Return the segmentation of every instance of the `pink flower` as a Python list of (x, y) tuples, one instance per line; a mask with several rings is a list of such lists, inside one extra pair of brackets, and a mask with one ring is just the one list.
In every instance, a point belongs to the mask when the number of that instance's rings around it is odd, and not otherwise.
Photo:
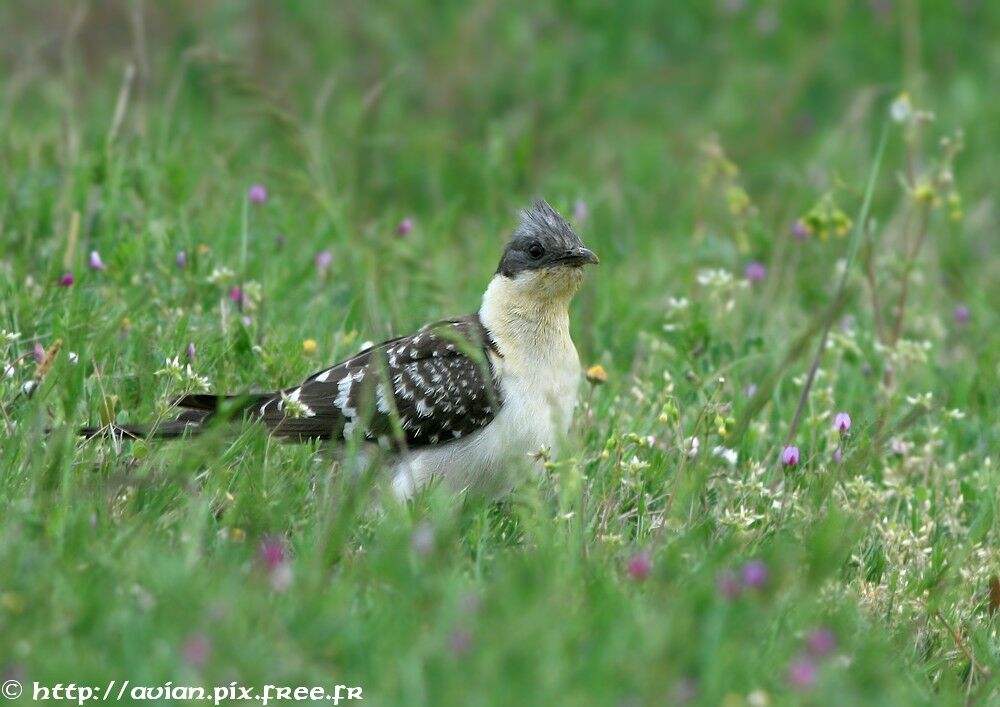
[(769, 582), (770, 578), (770, 574), (766, 564), (762, 560), (756, 559), (750, 561), (744, 565), (741, 571), (741, 577), (743, 585), (750, 588), (759, 589), (764, 588)]
[(955, 306), (953, 313), (953, 315), (955, 322), (961, 325), (968, 324), (971, 318), (970, 310), (965, 304), (960, 304)]
[(211, 644), (207, 636), (201, 633), (193, 633), (184, 640), (181, 651), (184, 662), (190, 666), (196, 668), (201, 668), (207, 661), (211, 652)]
[(652, 566), (651, 558), (647, 552), (642, 551), (635, 554), (629, 561), (627, 565), (627, 572), (629, 577), (635, 581), (643, 581), (649, 576)]
[(722, 597), (728, 600), (734, 600), (739, 597), (742, 591), (742, 586), (739, 579), (735, 573), (729, 570), (724, 570), (717, 575), (716, 580), (716, 589)]
[(812, 658), (821, 658), (827, 656), (835, 650), (836, 646), (836, 640), (832, 630), (826, 627), (821, 627), (811, 632), (807, 637), (806, 641), (807, 651)]
[(787, 676), (789, 684), (796, 690), (807, 690), (814, 686), (818, 678), (818, 669), (816, 664), (810, 657), (800, 657), (793, 661), (789, 666)]
[(810, 234), (810, 229), (801, 219), (796, 221), (792, 228), (792, 235), (798, 240), (805, 240)]
[(60, 277), (58, 281), (58, 285), (62, 287), (69, 287), (73, 285), (75, 281), (74, 276), (72, 272), (66, 272)]
[(251, 203), (256, 204), (262, 204), (267, 200), (268, 196), (267, 190), (263, 185), (255, 184), (250, 187), (248, 191), (248, 198)]
[(88, 267), (93, 270), (98, 270), (102, 271), (106, 269), (106, 267), (97, 251), (95, 250), (90, 252), (88, 260)]
[(190, 342), (187, 347), (185, 352), (187, 360), (193, 363), (196, 355), (196, 348), (194, 343)]
[(752, 283), (762, 282), (766, 277), (767, 273), (767, 269), (765, 265), (757, 261), (752, 261), (745, 266), (745, 276), (748, 281)]
[(333, 260), (333, 256), (330, 251), (324, 250), (317, 254), (314, 259), (317, 270), (322, 274), (329, 268)]
[(40, 342), (36, 342), (33, 347), (32, 354), (35, 361), (39, 365), (43, 363), (46, 357), (46, 349)]
[(286, 550), (284, 540), (277, 536), (268, 536), (261, 541), (260, 552), (260, 560), (268, 571), (272, 571), (286, 561)]
[(799, 449), (794, 446), (786, 446), (782, 453), (782, 461), (786, 466), (793, 467), (799, 463), (800, 457)]
[(186, 268), (188, 260), (186, 252), (183, 249), (177, 252), (175, 259), (175, 264), (177, 268), (182, 269)]
[(841, 448), (837, 448), (833, 454), (833, 459), (835, 463), (842, 463), (843, 453)]
[(235, 286), (230, 289), (229, 293), (229, 297), (231, 301), (238, 304), (242, 304), (244, 296), (244, 294), (241, 288), (237, 286)]
[(835, 417), (834, 424), (834, 428), (841, 433), (845, 433), (850, 430), (852, 422), (848, 413), (844, 412), (840, 412)]
[(396, 229), (396, 234), (400, 236), (405, 236), (412, 232), (414, 225), (414, 220), (410, 217), (406, 217), (400, 221)]

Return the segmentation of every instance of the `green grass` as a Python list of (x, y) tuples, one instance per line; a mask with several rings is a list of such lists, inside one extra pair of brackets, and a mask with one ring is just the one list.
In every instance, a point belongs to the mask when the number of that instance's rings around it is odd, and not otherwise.
[[(989, 704), (1000, 695), (997, 628), (989, 581), (1000, 572), (997, 457), (1000, 360), (995, 155), (1000, 109), (999, 11), (991, 2), (454, 3), (213, 3), (158, 3), (4, 3), (0, 14), (0, 329), (21, 335), (0, 345), (0, 426), (0, 667), (4, 679), (103, 686), (112, 679), (138, 685), (362, 685), (366, 704), (674, 704), (690, 693), (691, 704)], [(582, 389), (568, 452), (497, 505), (431, 490), (406, 506), (377, 502), (369, 485), (345, 480), (327, 454), (271, 441), (256, 428), (217, 430), (187, 443), (82, 442), (73, 433), (112, 405), (118, 422), (156, 420), (188, 382), (155, 372), (195, 343), (194, 371), (218, 391), (281, 387), (374, 341), (476, 308), (519, 207), (541, 194), (569, 217), (578, 199), (589, 207), (576, 229), (601, 259), (573, 305), (573, 332), (584, 363), (606, 368), (608, 383)], [(798, 688), (788, 677), (814, 630), (831, 629), (837, 648), (815, 661), (816, 681)], [(802, 455), (794, 470), (779, 461), (826, 323), (833, 323), (792, 440)], [(915, 129), (890, 120), (889, 106), (904, 90), (936, 119)], [(241, 278), (258, 284), (248, 325), (233, 310), (227, 289)], [(770, 573), (766, 585), (727, 596), (726, 585), (758, 559)], [(942, 177), (942, 137), (965, 131), (950, 186)], [(21, 391), (37, 374), (32, 347), (63, 344), (31, 396)], [(753, 260), (767, 265), (765, 280), (748, 286), (743, 268)], [(800, 242), (790, 233), (798, 218), (812, 219), (813, 235)], [(269, 188), (265, 204), (248, 205), (247, 189), (257, 182)], [(844, 440), (831, 427), (839, 410), (854, 420)], [(636, 556), (652, 560), (648, 578), (629, 575)], [(870, 221), (857, 218), (872, 174)], [(898, 338), (894, 331), (903, 280), (908, 290)], [(321, 250), (334, 254), (325, 277), (313, 263)], [(261, 544), (285, 551), (272, 571)], [(87, 269), (89, 251), (98, 250), (107, 270)], [(845, 236), (817, 237), (825, 218)], [(712, 452), (718, 446), (738, 453), (735, 465)], [(416, 224), (409, 236), (395, 233), (405, 216)], [(952, 316), (960, 303), (971, 313), (965, 325)]]

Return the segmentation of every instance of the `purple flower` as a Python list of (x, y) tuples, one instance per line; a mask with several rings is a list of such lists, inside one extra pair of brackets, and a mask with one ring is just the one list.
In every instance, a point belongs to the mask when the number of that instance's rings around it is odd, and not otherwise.
[(433, 551), (435, 540), (433, 527), (429, 521), (420, 521), (414, 528), (411, 535), (411, 547), (416, 554), (422, 556), (427, 556)]
[(414, 225), (414, 220), (410, 217), (406, 217), (401, 220), (396, 229), (396, 234), (400, 236), (405, 236), (412, 232)]
[(94, 250), (90, 252), (88, 260), (88, 267), (93, 270), (97, 270), (104, 271), (106, 268), (97, 250)]
[(456, 656), (462, 656), (467, 654), (470, 650), (472, 646), (472, 634), (466, 629), (461, 627), (454, 630), (450, 635), (448, 641), (449, 650)]
[(183, 249), (177, 252), (175, 259), (175, 264), (177, 268), (182, 269), (186, 268), (188, 261), (187, 254)]
[(807, 651), (810, 656), (818, 659), (829, 655), (836, 649), (836, 640), (832, 630), (826, 627), (821, 627), (813, 631), (807, 636), (806, 641)]
[(961, 325), (968, 324), (971, 318), (970, 311), (967, 306), (963, 304), (960, 304), (955, 306), (953, 313), (955, 322)]
[(748, 281), (752, 283), (762, 282), (766, 277), (767, 273), (767, 269), (765, 265), (757, 261), (752, 261), (745, 266), (745, 276)]
[(255, 184), (250, 187), (248, 191), (248, 198), (251, 203), (256, 204), (261, 204), (265, 202), (268, 196), (267, 190), (263, 185)]
[(799, 449), (794, 446), (786, 446), (782, 453), (782, 462), (787, 466), (793, 467), (799, 464), (800, 456)]
[(237, 286), (235, 286), (230, 289), (229, 293), (229, 297), (231, 301), (238, 304), (242, 304), (244, 300), (244, 294), (241, 288)]
[(583, 222), (589, 217), (589, 209), (587, 203), (582, 199), (577, 199), (574, 203), (573, 216), (575, 222)]
[(647, 552), (642, 551), (635, 554), (629, 561), (627, 565), (627, 573), (630, 578), (635, 581), (642, 581), (646, 579), (650, 573), (652, 566), (651, 558)]
[(207, 636), (202, 633), (192, 633), (185, 639), (181, 649), (182, 656), (185, 663), (194, 668), (201, 668), (207, 661), (211, 652), (211, 644)]
[(196, 355), (196, 348), (194, 342), (190, 342), (187, 347), (185, 352), (187, 360), (193, 363)]
[(838, 447), (833, 454), (833, 458), (834, 462), (838, 464), (842, 462), (843, 454), (842, 449)]
[(834, 428), (841, 433), (845, 433), (850, 430), (852, 422), (848, 413), (844, 412), (840, 412), (835, 417), (834, 424)]
[(750, 383), (745, 386), (744, 391), (744, 395), (749, 398), (754, 396), (757, 390), (757, 385), (754, 383)]
[(729, 570), (724, 570), (719, 573), (716, 578), (716, 589), (722, 597), (730, 601), (738, 598), (742, 591), (742, 586), (739, 579), (735, 573)]
[(260, 546), (260, 560), (268, 571), (272, 571), (282, 564), (286, 561), (286, 549), (284, 541), (281, 537), (275, 536), (268, 536), (263, 539)]
[(748, 562), (744, 565), (741, 571), (741, 579), (744, 586), (755, 589), (760, 589), (765, 587), (769, 583), (770, 574), (766, 564), (762, 560), (756, 559)]
[(33, 347), (32, 354), (35, 361), (39, 365), (43, 363), (46, 357), (46, 349), (40, 342), (36, 342)]
[(816, 664), (810, 657), (799, 657), (790, 664), (788, 669), (787, 678), (790, 685), (797, 690), (807, 690), (814, 686), (818, 678), (818, 669)]
[(72, 272), (66, 272), (60, 277), (58, 281), (58, 285), (62, 287), (69, 287), (73, 285), (75, 281), (74, 276)]
[(318, 253), (315, 257), (315, 264), (318, 271), (322, 274), (329, 268), (333, 260), (333, 256), (331, 252), (327, 250), (325, 250)]
[(806, 223), (800, 219), (796, 221), (792, 228), (792, 236), (798, 240), (805, 240), (810, 234), (810, 230)]

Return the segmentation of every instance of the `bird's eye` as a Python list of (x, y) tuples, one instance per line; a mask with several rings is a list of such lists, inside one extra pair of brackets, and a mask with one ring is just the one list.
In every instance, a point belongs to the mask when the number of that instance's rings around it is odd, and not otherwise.
[(545, 249), (538, 243), (532, 243), (528, 249), (528, 253), (533, 259), (537, 259), (542, 257), (545, 253)]

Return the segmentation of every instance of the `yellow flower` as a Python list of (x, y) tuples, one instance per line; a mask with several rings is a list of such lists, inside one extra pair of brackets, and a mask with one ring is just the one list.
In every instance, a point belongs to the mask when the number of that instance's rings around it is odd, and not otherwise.
[(206, 255), (210, 249), (208, 245), (204, 243), (198, 244), (197, 250), (198, 254), (202, 256)]
[(595, 385), (606, 383), (608, 379), (608, 374), (602, 365), (598, 364), (587, 369), (586, 376), (588, 382)]
[(317, 350), (317, 343), (314, 339), (308, 338), (302, 342), (302, 346), (304, 354), (308, 356), (311, 356), (315, 354)]

